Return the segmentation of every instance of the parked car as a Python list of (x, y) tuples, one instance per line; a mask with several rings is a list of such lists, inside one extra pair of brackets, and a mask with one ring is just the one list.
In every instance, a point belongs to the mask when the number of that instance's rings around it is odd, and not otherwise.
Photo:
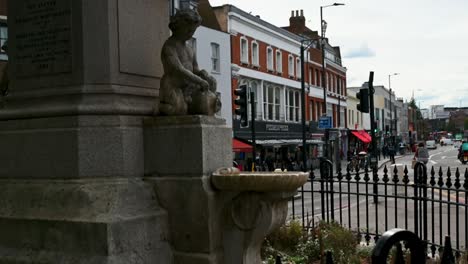
[(426, 148), (429, 149), (435, 149), (437, 148), (435, 140), (429, 140), (427, 141), (426, 142)]

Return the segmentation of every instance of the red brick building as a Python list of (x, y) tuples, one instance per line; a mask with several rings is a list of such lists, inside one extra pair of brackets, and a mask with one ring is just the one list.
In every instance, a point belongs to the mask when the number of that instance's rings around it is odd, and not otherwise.
[[(305, 17), (297, 12), (290, 17), (290, 26), (282, 28), (273, 25), (263, 20), (259, 17), (245, 12), (231, 5), (226, 5), (213, 8), (220, 23), (222, 30), (231, 34), (231, 55), (233, 75), (232, 82), (232, 89), (237, 88), (239, 84), (247, 84), (250, 90), (255, 93), (256, 111), (256, 131), (257, 143), (266, 148), (281, 148), (280, 152), (285, 153), (285, 148), (294, 149), (302, 144), (302, 117), (301, 62), (300, 55), (301, 41), (305, 38), (318, 38), (318, 34), (305, 26)], [(305, 57), (305, 75), (306, 91), (305, 100), (307, 127), (308, 149), (309, 157), (317, 156), (321, 150), (321, 144), (319, 140), (313, 139), (317, 122), (308, 121), (318, 121), (323, 112), (322, 63), (321, 51), (316, 44), (312, 44)], [(341, 58), (339, 48), (330, 46), (327, 42), (326, 49), (326, 71), (328, 115), (332, 117), (333, 127), (345, 127), (346, 97), (346, 68), (341, 66)], [(250, 128), (241, 128), (237, 117), (233, 115), (233, 123), (234, 137), (246, 140), (250, 140)], [(338, 104), (341, 108), (341, 126), (338, 123)]]

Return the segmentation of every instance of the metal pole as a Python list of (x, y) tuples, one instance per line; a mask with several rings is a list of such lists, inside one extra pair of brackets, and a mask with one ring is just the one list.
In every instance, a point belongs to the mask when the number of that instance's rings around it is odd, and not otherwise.
[[(327, 116), (327, 105), (326, 100), (327, 94), (327, 83), (325, 79), (326, 78), (325, 71), (325, 49), (324, 40), (323, 19), (323, 8), (321, 5), (320, 9), (320, 13), (321, 37), (321, 41), (322, 61), (322, 75), (323, 99), (323, 107), (322, 112), (324, 116)], [(325, 136), (324, 153), (324, 157), (328, 159), (328, 132), (326, 128), (325, 131)]]
[[(370, 109), (369, 114), (370, 112), (371, 128), (371, 136), (372, 140), (371, 142), (372, 148), (371, 159), (372, 171), (377, 170), (377, 162), (378, 164), (377, 158), (376, 139), (375, 134), (376, 124), (375, 126), (374, 103), (374, 92), (375, 92), (373, 84), (374, 73), (375, 72), (371, 71), (369, 77), (368, 85), (369, 87), (369, 99)], [(378, 186), (375, 182), (373, 185), (373, 192), (374, 196), (373, 199), (374, 203), (378, 203), (378, 198), (377, 194), (378, 190)]]
[[(390, 76), (392, 75), (389, 75), (389, 102), (390, 118), (390, 140), (392, 141), (393, 130), (392, 113), (392, 101), (391, 97), (392, 89), (390, 87)], [(394, 142), (392, 142), (392, 145), (394, 145)]]
[(337, 120), (337, 128), (338, 134), (336, 142), (337, 142), (337, 151), (338, 149), (337, 158), (336, 170), (337, 172), (340, 170), (341, 166), (341, 135), (340, 124), (341, 118), (340, 116), (341, 112), (341, 108), (340, 104), (341, 100), (340, 101), (340, 96), (338, 93), (338, 101)]
[(255, 105), (255, 93), (251, 91), (250, 94), (251, 113), (251, 132), (253, 152), (253, 164), (255, 164), (256, 154), (256, 148), (255, 129), (255, 116), (256, 112)]
[(303, 171), (305, 172), (307, 171), (306, 160), (307, 162), (306, 155), (306, 115), (305, 106), (306, 108), (305, 101), (306, 94), (305, 91), (305, 86), (304, 55), (304, 48), (302, 40), (301, 43), (300, 51), (301, 61), (301, 87), (302, 97), (301, 101), (302, 107), (301, 111), (302, 117), (302, 144), (303, 148), (302, 152), (303, 164)]

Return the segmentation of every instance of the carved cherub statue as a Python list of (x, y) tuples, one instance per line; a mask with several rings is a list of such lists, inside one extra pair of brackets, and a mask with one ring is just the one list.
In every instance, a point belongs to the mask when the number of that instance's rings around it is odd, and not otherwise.
[(162, 115), (183, 115), (192, 114), (213, 115), (220, 110), (221, 106), (220, 99), (220, 94), (216, 92), (216, 80), (205, 71), (199, 69), (196, 57), (191, 47), (186, 44), (187, 40), (191, 39), (196, 29), (201, 23), (201, 18), (197, 12), (192, 10), (181, 10), (171, 17), (169, 27), (172, 32), (172, 36), (167, 39), (163, 46), (161, 54), (164, 72), (160, 85), (160, 102), (159, 113)]

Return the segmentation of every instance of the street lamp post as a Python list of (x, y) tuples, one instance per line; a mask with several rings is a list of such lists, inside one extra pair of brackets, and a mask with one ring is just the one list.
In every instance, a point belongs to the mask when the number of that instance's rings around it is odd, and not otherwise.
[[(322, 75), (321, 73), (322, 78), (323, 96), (323, 105), (322, 114), (327, 117), (327, 105), (326, 101), (327, 95), (327, 84), (325, 70), (325, 33), (327, 25), (326, 21), (324, 20), (323, 19), (323, 8), (334, 6), (339, 6), (346, 5), (343, 3), (332, 3), (334, 4), (324, 6), (320, 6), (320, 13), (321, 37), (320, 37), (322, 56)], [(326, 158), (328, 158), (328, 140), (327, 135), (325, 139), (324, 156)]]
[(303, 164), (302, 168), (305, 173), (307, 171), (306, 144), (306, 115), (305, 106), (306, 108), (305, 101), (306, 94), (305, 89), (305, 80), (304, 75), (305, 77), (304, 62), (304, 53), (305, 49), (306, 49), (312, 45), (313, 41), (312, 41), (306, 46), (304, 46), (304, 42), (308, 41), (306, 40), (301, 40), (300, 52), (301, 62), (301, 97), (302, 97), (301, 101), (302, 107), (301, 111), (302, 119), (302, 144), (303, 148), (302, 153)]
[[(389, 75), (388, 74), (389, 82), (389, 99), (390, 117), (390, 134), (392, 142), (392, 145), (395, 146), (395, 137), (393, 134), (393, 124), (392, 109), (392, 96), (391, 81), (391, 77), (397, 75), (399, 75), (399, 73), (394, 73)], [(396, 129), (396, 123), (395, 125), (395, 131)], [(396, 119), (396, 116), (395, 117)]]

